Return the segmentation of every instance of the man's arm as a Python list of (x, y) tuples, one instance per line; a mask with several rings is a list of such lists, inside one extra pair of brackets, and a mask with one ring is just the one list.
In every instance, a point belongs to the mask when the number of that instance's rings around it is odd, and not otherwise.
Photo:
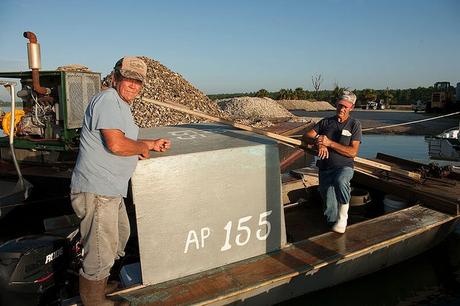
[(318, 134), (314, 129), (307, 131), (304, 138), (303, 136), (303, 141), (308, 144), (316, 144), (316, 138)]
[(321, 159), (326, 159), (329, 157), (329, 153), (327, 147), (318, 143), (318, 141), (317, 141), (319, 136), (317, 132), (313, 129), (306, 132), (304, 139), (303, 137), (304, 142), (308, 144), (309, 145), (313, 145), (317, 146), (318, 152), (318, 157)]
[(343, 155), (349, 157), (353, 158), (357, 156), (358, 150), (359, 152), (360, 141), (356, 140), (353, 140), (349, 146), (346, 146), (331, 140), (325, 135), (320, 135), (318, 138), (318, 143), (319, 145), (323, 145), (328, 148), (330, 148)]
[(101, 131), (105, 144), (109, 151), (116, 155), (123, 156), (128, 156), (139, 155), (143, 158), (149, 158), (149, 146), (142, 141), (138, 141), (127, 138), (123, 132), (117, 129), (102, 129)]

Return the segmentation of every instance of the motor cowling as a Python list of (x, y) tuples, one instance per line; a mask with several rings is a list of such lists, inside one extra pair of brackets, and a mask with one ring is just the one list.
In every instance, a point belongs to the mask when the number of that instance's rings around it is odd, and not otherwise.
[(8, 241), (0, 246), (0, 305), (38, 305), (42, 296), (49, 290), (54, 287), (65, 277), (67, 262), (66, 239), (62, 237), (50, 235), (31, 235)]

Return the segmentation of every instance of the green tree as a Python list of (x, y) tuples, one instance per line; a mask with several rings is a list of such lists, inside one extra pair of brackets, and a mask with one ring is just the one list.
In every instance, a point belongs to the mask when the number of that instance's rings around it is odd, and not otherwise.
[(364, 101), (375, 101), (377, 98), (377, 94), (374, 89), (364, 89), (362, 95), (364, 99)]
[(265, 89), (261, 89), (257, 91), (255, 95), (257, 97), (267, 97), (269, 96), (269, 92)]
[(288, 98), (288, 94), (286, 89), (280, 89), (279, 91), (276, 99), (279, 100), (289, 99)]
[(342, 97), (343, 92), (349, 88), (345, 87), (340, 87), (337, 81), (336, 83), (335, 81), (334, 85), (334, 89), (332, 90), (330, 99), (333, 104), (335, 105), (335, 104), (341, 95)]
[(302, 100), (304, 100), (306, 97), (305, 90), (304, 92), (303, 88), (299, 87), (294, 90), (295, 99)]
[(389, 105), (394, 103), (394, 96), (388, 87), (386, 87), (386, 88), (383, 92), (382, 97), (385, 102), (386, 105)]

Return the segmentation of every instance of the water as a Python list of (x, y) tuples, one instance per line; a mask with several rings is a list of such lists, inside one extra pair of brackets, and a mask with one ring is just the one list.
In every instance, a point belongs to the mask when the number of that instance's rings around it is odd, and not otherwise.
[(427, 163), (431, 161), (428, 154), (428, 145), (425, 141), (424, 136), (393, 135), (363, 135), (361, 146), (360, 144), (359, 156), (365, 158), (375, 158), (377, 153), (383, 153), (405, 159)]
[(428, 144), (425, 140), (425, 136), (403, 135), (363, 135), (358, 156), (371, 159), (376, 157), (377, 153), (382, 153), (417, 162), (424, 163), (424, 164), (435, 163), (441, 166), (447, 165), (460, 166), (460, 162), (456, 161), (444, 161), (431, 159), (428, 153)]

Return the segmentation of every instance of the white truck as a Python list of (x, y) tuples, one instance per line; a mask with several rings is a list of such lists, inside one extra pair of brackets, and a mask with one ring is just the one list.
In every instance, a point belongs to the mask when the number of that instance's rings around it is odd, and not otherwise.
[(426, 109), (427, 103), (423, 101), (419, 100), (418, 100), (413, 104), (412, 105), (412, 110), (415, 112), (422, 111), (426, 111)]

